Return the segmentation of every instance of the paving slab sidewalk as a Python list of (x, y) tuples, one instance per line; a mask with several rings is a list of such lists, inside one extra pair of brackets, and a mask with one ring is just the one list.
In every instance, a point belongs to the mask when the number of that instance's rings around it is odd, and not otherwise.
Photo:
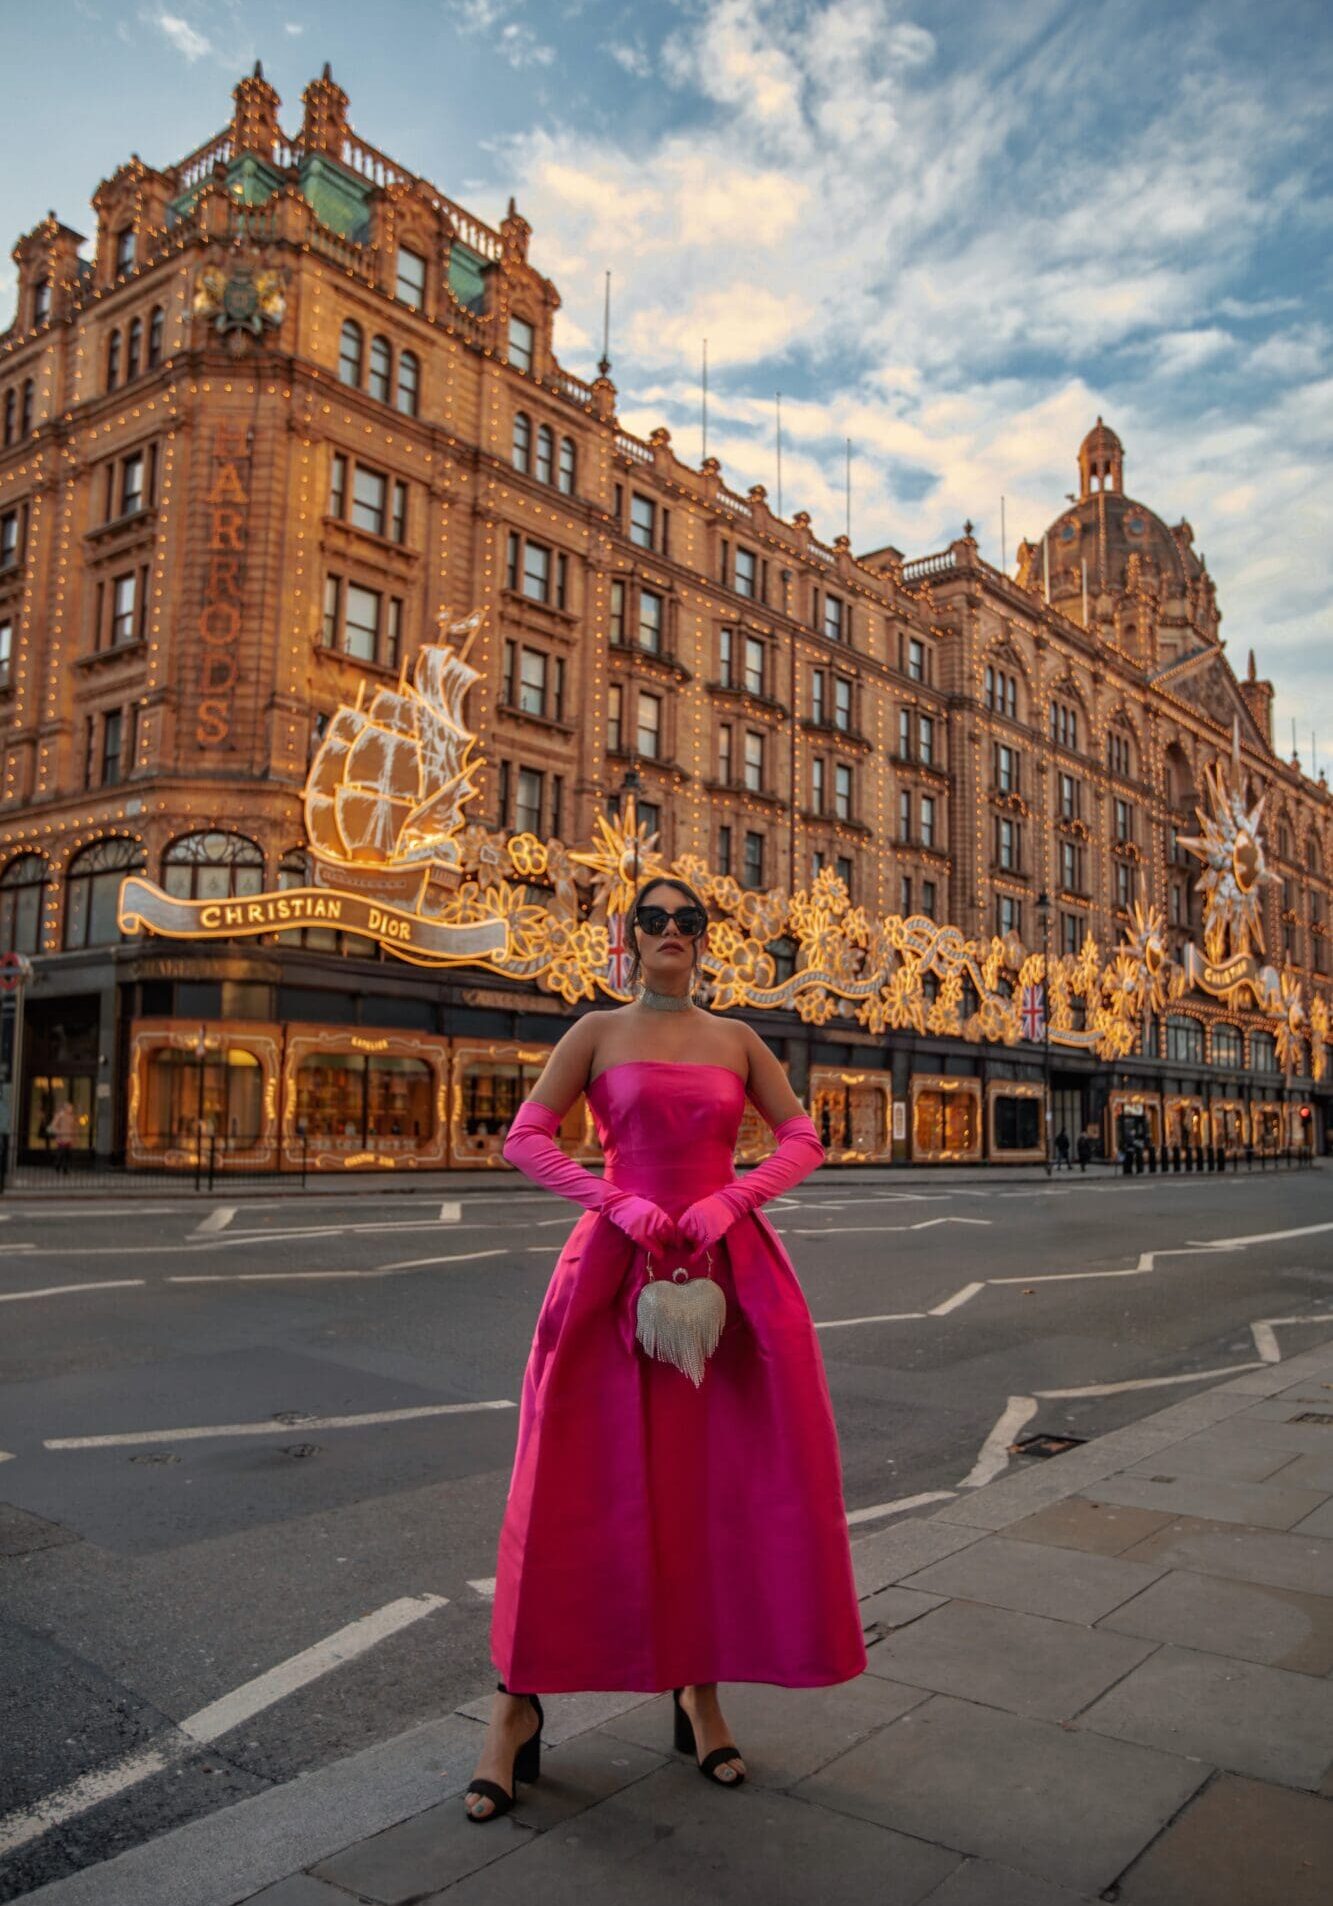
[(1080, 1906), (1324, 1906), (1333, 1865), (1333, 1342), (1199, 1391), (1133, 1424), (855, 1542), (870, 1667), (857, 1682), (815, 1692), (729, 1685), (724, 1704), (751, 1774), (740, 1790), (711, 1787), (670, 1746), (670, 1696), (594, 1695), (551, 1698), (541, 1779), (507, 1817), (477, 1827), (461, 1808), (490, 1696), (373, 1750), (193, 1823), (125, 1855), (27, 1895), (38, 1906), (469, 1906), (540, 1898), (545, 1906), (591, 1906), (632, 1897), (635, 1906), (693, 1906), (763, 1897), (767, 1906)]

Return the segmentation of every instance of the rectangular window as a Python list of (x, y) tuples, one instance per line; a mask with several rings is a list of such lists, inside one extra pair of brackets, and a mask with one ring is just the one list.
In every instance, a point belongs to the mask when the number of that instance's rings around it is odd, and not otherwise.
[(1134, 870), (1130, 864), (1123, 862), (1116, 862), (1116, 903), (1118, 907), (1127, 909), (1131, 906), (1134, 896)]
[(1166, 1023), (1167, 1060), (1202, 1065), (1204, 1057), (1204, 1034), (1202, 1024), (1195, 1020), (1181, 1016), (1168, 1016)]
[(552, 777), (552, 791), (550, 825), (551, 835), (559, 837), (563, 815), (564, 777), (555, 773)]
[(515, 701), (516, 661), (516, 645), (513, 640), (506, 639), (503, 645), (501, 689), (501, 700), (503, 704), (513, 705)]
[(1173, 882), (1170, 887), (1170, 923), (1174, 926), (1180, 926), (1188, 923), (1184, 905), (1184, 896), (1183, 891), (1179, 884)]
[(13, 637), (13, 622), (9, 619), (0, 620), (0, 688), (8, 688), (11, 684)]
[(640, 754), (652, 759), (660, 758), (661, 751), (662, 698), (655, 694), (640, 690), (638, 700), (637, 747)]
[(846, 887), (849, 899), (852, 895), (853, 881), (853, 864), (850, 857), (838, 856), (835, 862), (835, 871)]
[(121, 467), (122, 473), (120, 512), (122, 516), (138, 513), (144, 506), (144, 457), (141, 451), (124, 459)]
[(344, 454), (339, 453), (332, 456), (330, 473), (329, 514), (340, 519), (344, 516), (346, 504), (347, 458)]
[(927, 680), (926, 669), (926, 653), (924, 644), (918, 639), (913, 638), (908, 641), (908, 669), (909, 679), (923, 683)]
[(764, 837), (760, 833), (747, 831), (744, 846), (744, 863), (743, 884), (747, 889), (762, 888), (764, 875), (763, 864)]
[(0, 515), (0, 571), (17, 564), (19, 551), (19, 515), (17, 510), (12, 509)]
[(719, 632), (719, 681), (723, 687), (735, 686), (734, 672), (735, 668), (735, 632), (729, 627), (722, 627)]
[(115, 270), (118, 276), (127, 272), (133, 267), (135, 257), (135, 229), (131, 226), (120, 230), (115, 237)]
[(905, 760), (910, 759), (912, 754), (912, 732), (913, 722), (912, 711), (904, 706), (898, 710), (898, 755)]
[(630, 541), (635, 545), (652, 550), (655, 546), (655, 529), (656, 505), (653, 499), (637, 493), (631, 493)]
[(834, 725), (841, 731), (850, 732), (852, 712), (852, 683), (847, 679), (838, 675), (834, 680)]
[(729, 785), (733, 782), (734, 774), (733, 749), (733, 730), (730, 723), (722, 723), (719, 728), (718, 743), (718, 777), (722, 784)]
[(625, 638), (625, 586), (622, 580), (612, 581), (610, 588), (610, 610), (609, 625), (610, 641), (623, 645)]
[(373, 591), (356, 584), (348, 584), (346, 591), (346, 608), (343, 646), (347, 654), (364, 661), (375, 662), (378, 655), (382, 598), (379, 592)]
[(922, 887), (922, 913), (933, 921), (936, 917), (937, 901), (937, 883), (931, 880), (923, 880)]
[(535, 333), (532, 325), (519, 317), (511, 316), (509, 322), (509, 339), (508, 360), (511, 365), (529, 374), (533, 368)]
[(520, 538), (517, 533), (510, 531), (507, 537), (505, 587), (511, 590), (517, 590), (520, 548)]
[(112, 615), (110, 637), (112, 647), (134, 642), (136, 631), (137, 577), (133, 571), (112, 579)]
[(1080, 951), (1082, 943), (1082, 928), (1083, 924), (1081, 916), (1069, 913), (1062, 913), (1060, 917), (1061, 937), (1061, 952), (1067, 956), (1077, 956)]
[(1115, 837), (1118, 841), (1127, 842), (1133, 838), (1133, 811), (1130, 803), (1120, 798), (1116, 798), (1114, 806), (1115, 822)]
[(1017, 868), (1016, 829), (1015, 824), (1011, 819), (1001, 817), (997, 821), (997, 863), (1003, 870), (1012, 871)]
[(757, 638), (747, 636), (745, 640), (745, 659), (744, 686), (747, 692), (753, 695), (762, 696), (764, 692), (764, 644)]
[(403, 602), (398, 598), (390, 598), (388, 602), (384, 651), (381, 659), (385, 667), (394, 668), (398, 666), (401, 650), (401, 638)]
[(1220, 1024), (1213, 1027), (1211, 1042), (1211, 1062), (1216, 1066), (1239, 1068), (1242, 1064), (1242, 1045), (1241, 1034), (1237, 1028)]
[(736, 593), (747, 598), (754, 598), (756, 590), (757, 560), (755, 553), (738, 546), (735, 552), (735, 560), (733, 586)]
[(424, 307), (426, 282), (426, 258), (400, 245), (397, 252), (396, 293), (397, 298), (412, 308), (419, 310)]
[(823, 630), (826, 639), (842, 642), (844, 634), (844, 605), (842, 600), (827, 592), (824, 599)]
[(935, 764), (935, 724), (933, 718), (923, 714), (918, 717), (918, 747), (919, 759), (925, 765), (930, 766)]
[(849, 821), (852, 817), (852, 769), (850, 765), (838, 762), (835, 766), (835, 818)]
[(1078, 851), (1074, 843), (1063, 840), (1060, 844), (1061, 874), (1061, 884), (1066, 891), (1075, 892), (1080, 891), (1078, 876)]
[(524, 558), (522, 592), (526, 598), (543, 603), (549, 601), (551, 566), (551, 552), (546, 546), (527, 541), (524, 545)]
[(554, 689), (554, 700), (551, 712), (555, 721), (563, 721), (565, 717), (565, 699), (566, 665), (564, 658), (558, 656), (555, 660)]
[(122, 715), (120, 711), (112, 711), (105, 714), (103, 720), (103, 738), (101, 772), (101, 782), (104, 787), (119, 784), (121, 774)]
[(527, 832), (540, 836), (542, 825), (543, 788), (544, 776), (541, 771), (520, 766), (517, 777), (514, 825), (516, 834)]
[(723, 875), (732, 875), (732, 827), (728, 824), (720, 824), (718, 831), (717, 863), (719, 872)]
[(652, 653), (660, 653), (662, 645), (663, 615), (663, 597), (643, 588), (640, 592), (639, 605), (638, 640), (641, 646)]
[(996, 786), (999, 791), (1005, 793), (1015, 792), (1018, 787), (1018, 756), (1014, 749), (1003, 744), (995, 744), (995, 764)]
[(323, 615), (323, 641), (326, 646), (337, 647), (340, 604), (341, 579), (334, 575), (328, 575), (325, 580)]
[(910, 841), (912, 837), (912, 796), (910, 791), (904, 789), (899, 792), (899, 839), (904, 842)]
[(744, 786), (751, 791), (762, 791), (764, 779), (764, 736), (761, 732), (746, 730), (744, 738)]
[(1002, 937), (1012, 933), (1021, 936), (1021, 904), (1015, 897), (1002, 895), (997, 898), (997, 930)]
[(547, 675), (547, 656), (543, 653), (524, 646), (521, 657), (518, 705), (523, 712), (540, 716), (546, 713)]
[(383, 475), (357, 464), (353, 479), (352, 522), (355, 527), (382, 537), (385, 533), (387, 481)]
[(936, 838), (936, 798), (929, 795), (921, 795), (920, 800), (920, 836), (923, 847), (934, 847)]
[(612, 683), (608, 690), (608, 749), (613, 752), (621, 752), (623, 747), (623, 689), (620, 683)]
[(817, 724), (823, 725), (826, 718), (826, 671), (820, 668), (814, 668), (811, 673), (811, 718)]
[(393, 540), (399, 544), (406, 542), (408, 486), (404, 481), (395, 481), (393, 495), (392, 534)]
[(1072, 820), (1078, 817), (1078, 787), (1072, 776), (1061, 772), (1059, 776), (1059, 803), (1061, 819)]
[(567, 607), (568, 583), (568, 556), (563, 552), (558, 552), (556, 559), (555, 588), (555, 606), (562, 610)]
[(825, 810), (825, 761), (821, 756), (812, 757), (811, 768), (812, 812), (823, 814)]
[(913, 883), (910, 875), (900, 875), (899, 910), (902, 917), (906, 918), (912, 916), (913, 906)]

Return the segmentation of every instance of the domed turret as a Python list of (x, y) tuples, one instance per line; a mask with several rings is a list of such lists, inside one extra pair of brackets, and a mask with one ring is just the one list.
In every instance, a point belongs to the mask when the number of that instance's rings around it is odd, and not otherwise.
[(1100, 417), (1078, 449), (1079, 495), (1036, 543), (1022, 542), (1018, 552), (1018, 581), (1075, 621), (1127, 651), (1144, 667), (1154, 667), (1204, 642), (1216, 642), (1219, 619), (1212, 580), (1193, 546), (1193, 530), (1185, 521), (1170, 529), (1162, 518), (1124, 493), (1124, 448), (1120, 438)]

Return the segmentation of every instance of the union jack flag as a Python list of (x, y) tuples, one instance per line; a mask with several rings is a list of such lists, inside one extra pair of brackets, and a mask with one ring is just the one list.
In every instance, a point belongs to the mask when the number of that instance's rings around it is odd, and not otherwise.
[(607, 975), (609, 983), (616, 990), (626, 990), (629, 984), (630, 948), (626, 931), (626, 917), (622, 912), (608, 916), (608, 960)]
[(1026, 985), (1022, 991), (1020, 1016), (1023, 1036), (1030, 1041), (1041, 1041), (1045, 1035), (1046, 1020), (1043, 984)]

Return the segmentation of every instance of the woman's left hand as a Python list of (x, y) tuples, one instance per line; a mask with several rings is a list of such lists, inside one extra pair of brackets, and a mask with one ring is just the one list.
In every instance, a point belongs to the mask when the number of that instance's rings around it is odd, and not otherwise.
[(676, 1221), (679, 1232), (693, 1246), (696, 1253), (712, 1246), (723, 1236), (732, 1223), (735, 1215), (726, 1201), (715, 1194), (701, 1199), (687, 1208)]

